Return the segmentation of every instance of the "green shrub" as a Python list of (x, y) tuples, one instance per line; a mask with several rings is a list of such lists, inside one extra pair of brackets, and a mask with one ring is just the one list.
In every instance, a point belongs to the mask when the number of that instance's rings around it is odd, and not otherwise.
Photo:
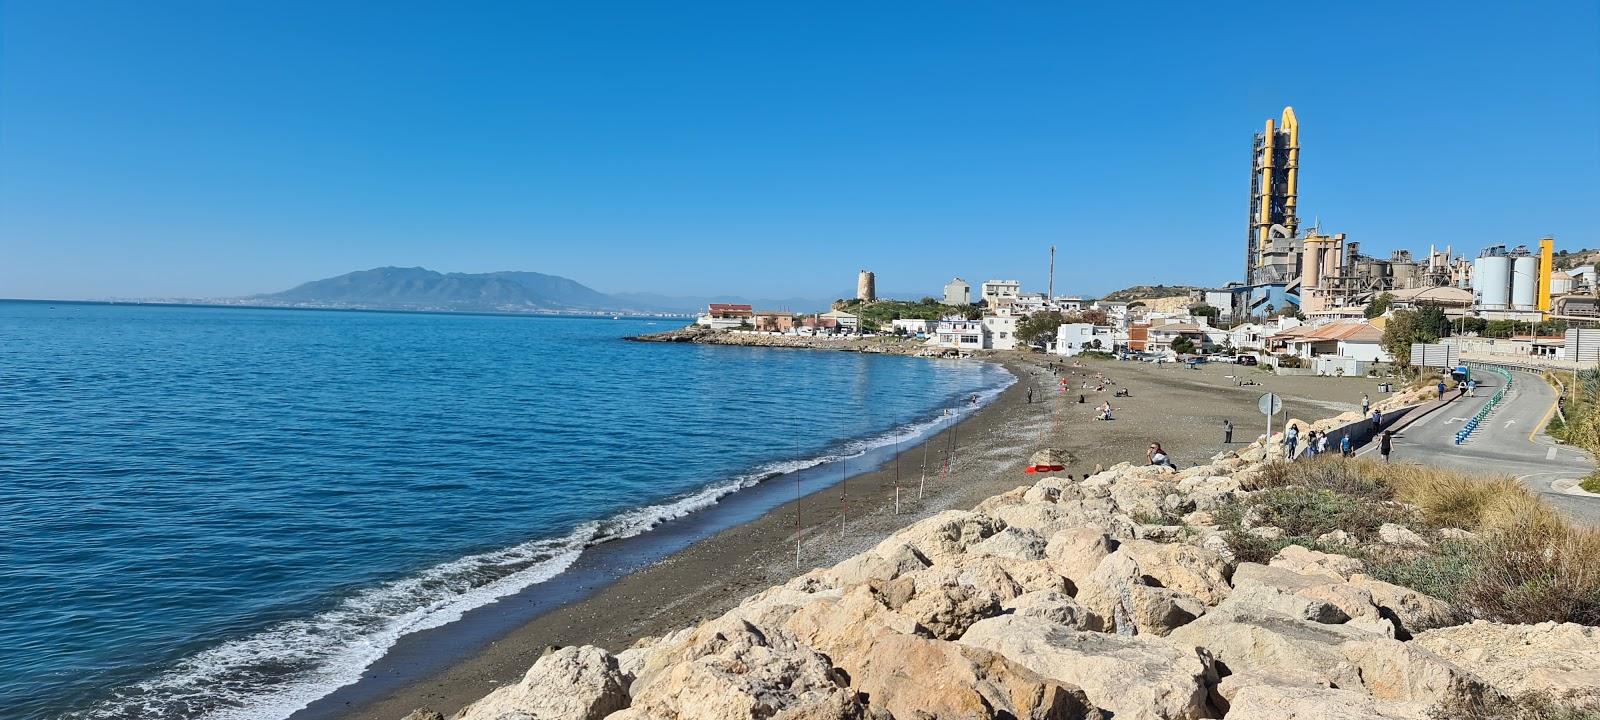
[(1596, 471), (1585, 477), (1580, 483), (1580, 487), (1587, 492), (1600, 493), (1600, 471)]

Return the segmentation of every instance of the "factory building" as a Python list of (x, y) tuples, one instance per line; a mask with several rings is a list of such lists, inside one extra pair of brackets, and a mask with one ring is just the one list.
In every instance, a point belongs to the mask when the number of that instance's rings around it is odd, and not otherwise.
[[(1472, 285), (1474, 309), (1482, 316), (1492, 319), (1540, 319), (1552, 309), (1554, 292), (1556, 285), (1553, 264), (1553, 237), (1541, 239), (1537, 255), (1521, 245), (1508, 251), (1505, 245), (1492, 246), (1484, 250), (1473, 260)], [(1570, 275), (1569, 282), (1562, 284), (1570, 288)]]
[(1267, 118), (1264, 131), (1254, 135), (1246, 269), (1248, 284), (1289, 283), (1295, 270), (1291, 255), (1298, 229), (1297, 202), (1299, 158), (1300, 149), (1298, 123), (1292, 107), (1285, 107), (1281, 117), (1281, 126)]

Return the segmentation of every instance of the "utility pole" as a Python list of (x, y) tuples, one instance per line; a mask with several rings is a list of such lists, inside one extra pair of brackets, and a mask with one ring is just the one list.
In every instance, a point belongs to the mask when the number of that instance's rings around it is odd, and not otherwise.
[(1050, 255), (1046, 304), (1053, 304), (1054, 300), (1053, 285), (1053, 272), (1056, 247), (1053, 245), (1050, 246)]

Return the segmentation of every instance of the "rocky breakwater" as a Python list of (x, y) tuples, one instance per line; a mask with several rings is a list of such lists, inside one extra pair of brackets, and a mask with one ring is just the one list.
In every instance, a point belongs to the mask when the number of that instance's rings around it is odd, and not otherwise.
[(694, 325), (678, 330), (628, 337), (627, 340), (640, 342), (682, 343), (754, 347), (816, 349), (931, 357), (955, 356), (957, 351), (945, 348), (928, 347), (925, 341), (891, 336), (862, 337), (858, 336), (811, 336), (778, 334), (749, 331), (715, 330)]
[[(1159, 720), (1222, 718), (1241, 720), (1473, 717), (1457, 710), (1495, 706), (1530, 693), (1544, 693), (1569, 706), (1600, 705), (1600, 630), (1576, 624), (1514, 625), (1461, 621), (1445, 601), (1370, 576), (1359, 559), (1289, 544), (1265, 562), (1241, 562), (1213, 517), (1254, 494), (1274, 448), (1258, 445), (1188, 469), (1119, 465), (1081, 481), (1051, 477), (991, 498), (969, 511), (946, 511), (904, 528), (866, 552), (752, 596), (720, 617), (613, 653), (589, 646), (554, 649), (537, 662), (519, 683), (501, 688), (455, 715), (459, 720), (646, 720), (993, 718)], [(440, 716), (419, 710), (411, 720)]]

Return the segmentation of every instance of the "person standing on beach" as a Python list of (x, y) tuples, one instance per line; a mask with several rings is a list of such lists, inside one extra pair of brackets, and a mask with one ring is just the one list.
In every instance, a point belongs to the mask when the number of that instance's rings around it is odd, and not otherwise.
[(1027, 404), (1033, 404), (1034, 390), (1030, 387), (1027, 392)]
[(1380, 437), (1380, 443), (1379, 450), (1384, 462), (1389, 462), (1392, 448), (1392, 431), (1385, 430)]
[(1223, 423), (1224, 440), (1224, 444), (1228, 445), (1232, 444), (1233, 430), (1233, 426), (1230, 419), (1225, 419)]
[(1362, 395), (1361, 402), (1362, 414), (1365, 415), (1369, 413), (1370, 407), (1369, 397), (1365, 393)]

